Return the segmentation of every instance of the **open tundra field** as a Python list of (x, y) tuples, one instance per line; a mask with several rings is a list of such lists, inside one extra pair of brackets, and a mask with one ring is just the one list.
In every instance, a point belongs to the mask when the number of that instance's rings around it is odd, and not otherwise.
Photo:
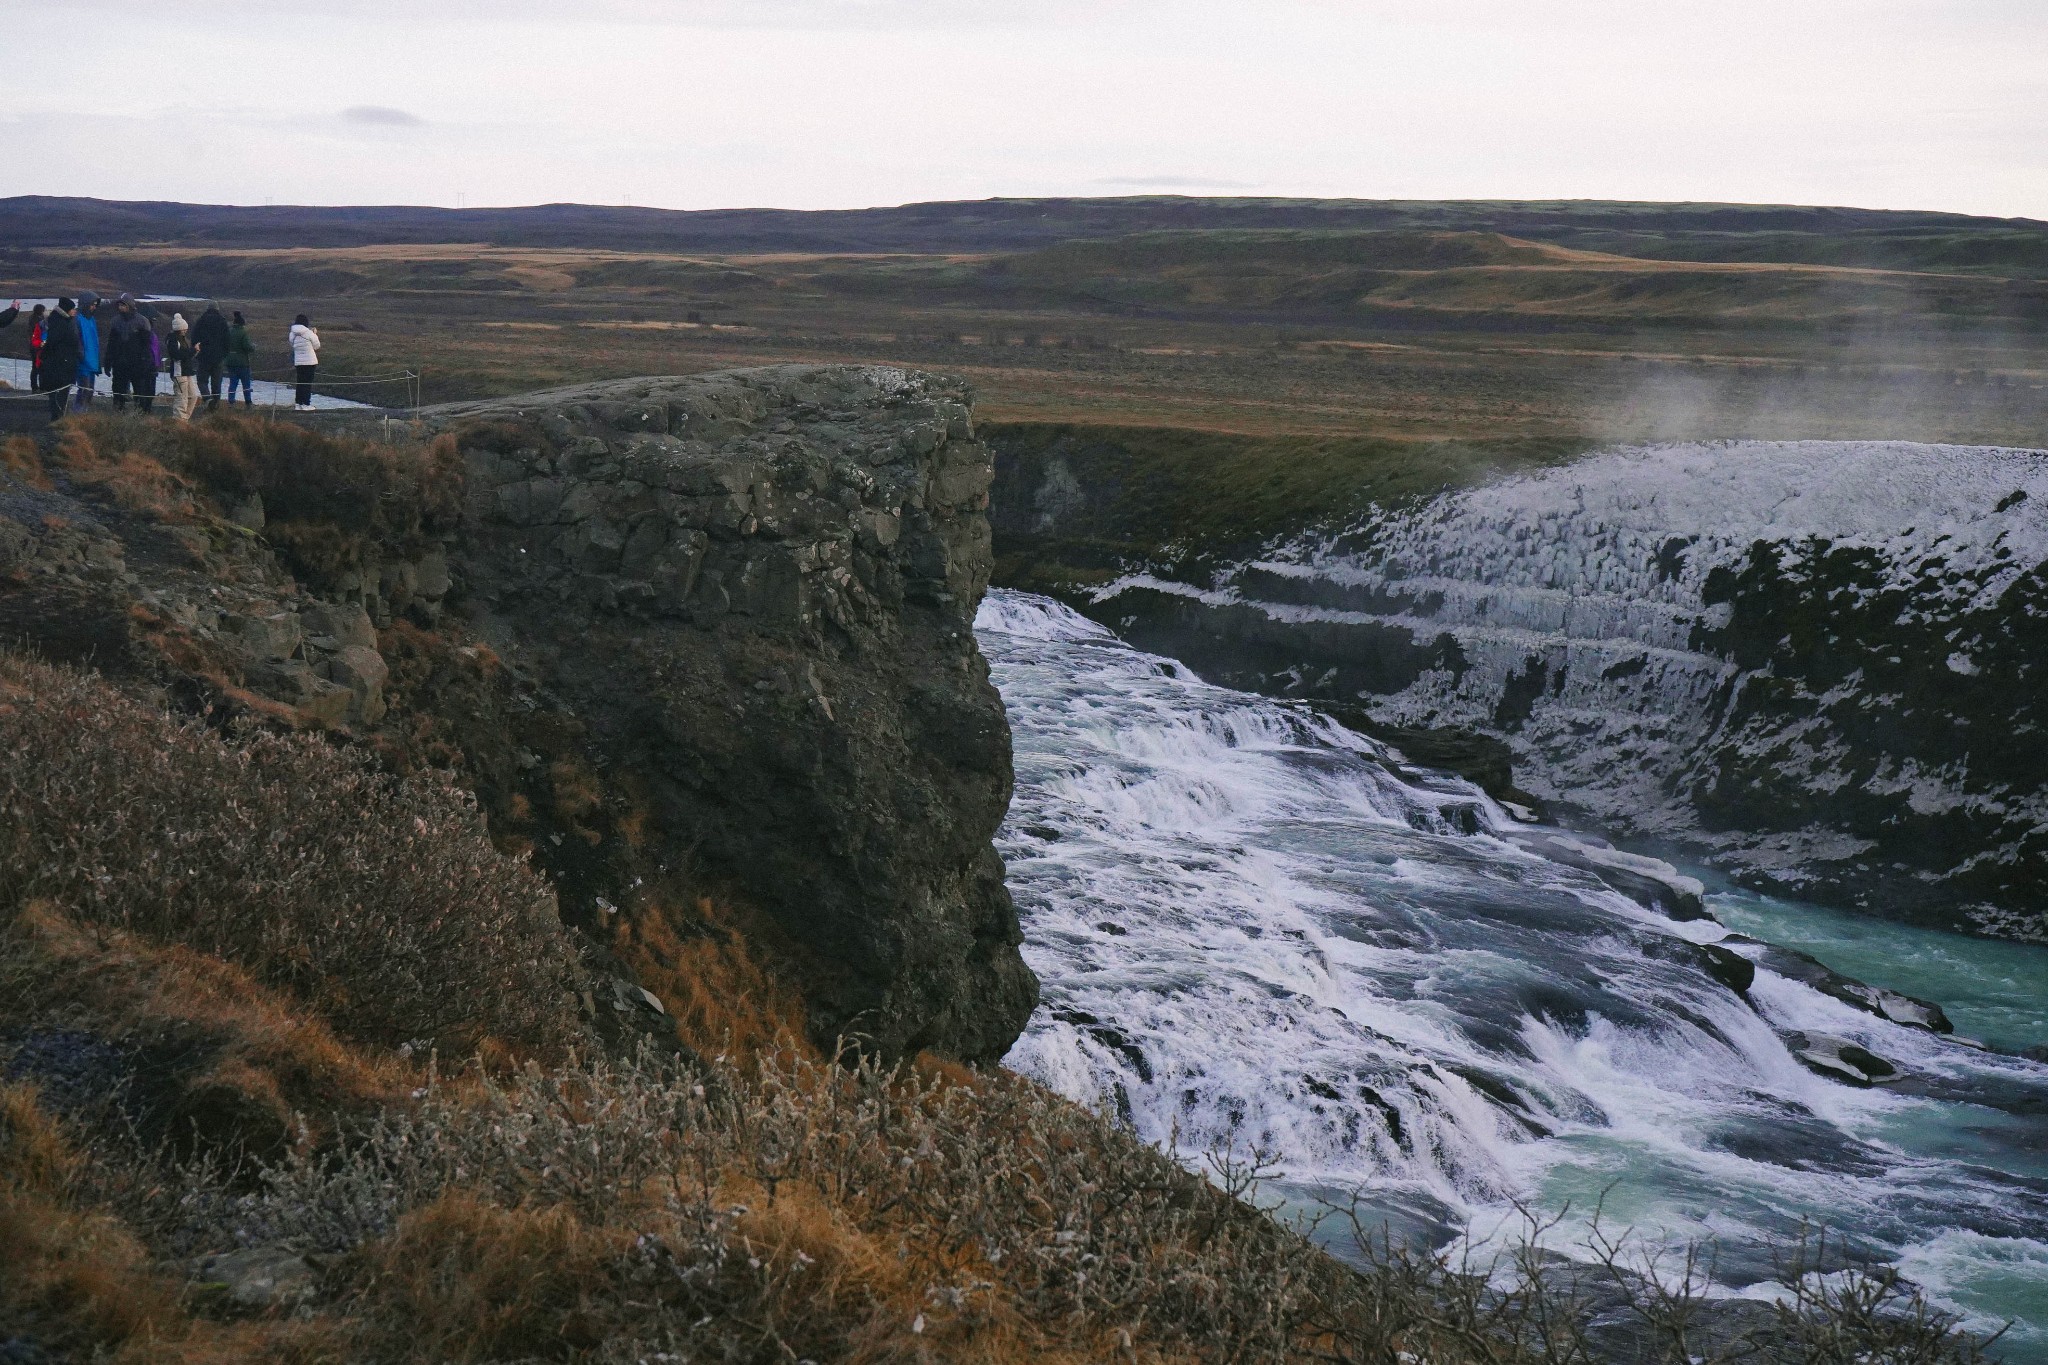
[[(17, 246), (0, 254), (0, 291), (35, 297), (84, 288), (217, 297), (248, 310), (275, 364), (288, 318), (303, 308), (321, 325), (333, 378), (422, 369), (425, 401), (492, 396), (554, 383), (792, 360), (883, 360), (959, 373), (977, 385), (988, 420), (1190, 429), (1258, 437), (1599, 441), (1707, 437), (1921, 439), (2032, 446), (2048, 425), (2048, 227), (1936, 215), (1867, 215), (1614, 206), (1468, 205), (1254, 211), (1243, 201), (1137, 201), (1012, 213), (900, 215), (759, 215), (752, 227), (536, 227), (507, 210), (331, 225), (315, 209), (220, 212), (301, 216), (202, 226), (166, 217), (79, 219), (73, 246), (41, 245), (23, 200), (0, 203)], [(10, 355), (26, 345), (20, 331), (0, 336)], [(397, 402), (398, 384), (359, 395)]]

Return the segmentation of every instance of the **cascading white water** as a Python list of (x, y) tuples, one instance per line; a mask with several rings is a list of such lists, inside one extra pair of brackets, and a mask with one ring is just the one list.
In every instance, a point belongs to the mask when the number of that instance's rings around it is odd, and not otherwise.
[[(1716, 1240), (1727, 1285), (1764, 1293), (1770, 1247), (1797, 1236), (1802, 1218), (1833, 1227), (1863, 1253), (1895, 1261), (1976, 1322), (2022, 1316), (2010, 1358), (2048, 1360), (2048, 1069), (1887, 1022), (1764, 970), (1746, 999), (1704, 973), (1691, 945), (1727, 932), (1711, 920), (1675, 925), (1592, 878), (1519, 846), (1510, 819), (1466, 782), (1402, 768), (1381, 747), (1299, 707), (1208, 685), (1048, 600), (998, 591), (984, 604), (977, 628), (1014, 726), (1018, 788), (1000, 842), (1046, 1002), (1006, 1062), (1078, 1100), (1115, 1105), (1146, 1139), (1192, 1152), (1231, 1142), (1272, 1149), (1292, 1198), (1362, 1196), (1398, 1232), (1444, 1239), (1497, 1223), (1513, 1201), (1587, 1210), (1604, 1196), (1608, 1221)], [(1781, 1037), (1795, 1028), (1854, 1040), (1909, 1073), (1900, 1088), (1855, 1090), (1807, 1071)]]
[[(1850, 736), (1862, 707), (1889, 705), (1902, 684), (1875, 671), (1917, 661), (1918, 646), (1939, 650), (1924, 663), (1961, 687), (2016, 620), (2037, 614), (2029, 602), (2001, 600), (2048, 565), (2048, 456), (2039, 451), (1901, 443), (1730, 441), (1611, 451), (1553, 469), (1444, 494), (1338, 534), (1300, 538), (1200, 585), (1137, 574), (1102, 589), (1101, 616), (1119, 617), (1118, 597), (1159, 593), (1215, 609), (1254, 611), (1299, 639), (1298, 677), (1312, 681), (1327, 662), (1307, 633), (1386, 628), (1417, 643), (1455, 641), (1455, 656), (1392, 689), (1357, 692), (1382, 723), (1474, 726), (1509, 734), (1523, 786), (1633, 836), (1741, 844), (1726, 820), (1702, 820), (1694, 803), (1727, 765), (1760, 760), (1822, 802), (1849, 786), (1902, 797), (1915, 811), (1956, 810), (2003, 820), (2013, 832), (2048, 823), (2048, 789), (1979, 778), (1965, 757), (1876, 750)], [(1818, 597), (1864, 598), (1894, 592), (1908, 604), (1894, 618), (1862, 623), (1878, 636), (1840, 642), (1873, 671), (1820, 681), (1807, 703), (1730, 728), (1753, 673), (1710, 642), (1730, 621), (1730, 607), (1707, 590), (1715, 574), (1739, 570), (1759, 543), (1796, 558), (1821, 546), (1870, 566), (1857, 582), (1802, 584)], [(1758, 869), (1868, 852), (1868, 841), (1821, 820), (1808, 829), (1781, 829), (1746, 857)], [(1893, 625), (1925, 632), (1905, 659), (1881, 637)], [(1953, 730), (1955, 717), (1931, 712), (1913, 722)]]

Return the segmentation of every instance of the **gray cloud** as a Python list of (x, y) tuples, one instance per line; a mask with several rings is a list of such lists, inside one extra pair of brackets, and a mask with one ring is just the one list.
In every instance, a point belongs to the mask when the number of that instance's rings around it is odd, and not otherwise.
[(395, 127), (413, 127), (424, 126), (425, 120), (405, 110), (386, 106), (372, 105), (357, 105), (344, 109), (340, 117), (346, 122), (364, 125)]

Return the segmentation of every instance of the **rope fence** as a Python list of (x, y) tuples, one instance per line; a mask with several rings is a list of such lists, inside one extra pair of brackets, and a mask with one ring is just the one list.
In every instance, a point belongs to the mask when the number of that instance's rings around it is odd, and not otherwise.
[[(352, 406), (386, 410), (407, 410), (416, 418), (421, 405), (422, 371), (409, 369), (376, 376), (316, 376), (312, 384), (315, 397), (332, 396), (331, 389), (361, 390), (382, 387), (397, 390), (391, 395), (398, 401), (383, 403), (344, 399)], [(290, 406), (295, 399), (296, 371), (251, 371), (251, 378), (266, 387), (261, 394), (239, 395), (232, 405), (226, 399), (228, 376), (222, 372), (221, 404), (273, 409)], [(53, 393), (74, 394), (81, 384), (76, 379), (63, 385), (39, 390), (13, 389), (0, 390), (0, 401), (35, 402), (47, 405)], [(160, 385), (150, 392), (119, 394), (98, 386), (99, 376), (95, 376), (93, 395), (124, 399), (150, 400), (175, 398), (175, 388)], [(155, 376), (159, 381), (169, 376), (159, 370)]]

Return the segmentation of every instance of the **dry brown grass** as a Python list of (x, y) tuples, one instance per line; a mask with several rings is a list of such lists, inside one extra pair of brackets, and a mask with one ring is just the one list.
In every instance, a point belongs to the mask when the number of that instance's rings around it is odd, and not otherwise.
[(190, 521), (200, 513), (189, 482), (157, 459), (122, 440), (122, 434), (138, 429), (140, 424), (105, 418), (68, 422), (62, 428), (52, 451), (57, 466), (76, 484), (101, 490), (122, 508), (172, 522)]
[(721, 1060), (703, 1072), (670, 1070), (649, 1061), (478, 1080), (374, 1126), (341, 1155), (293, 1154), (268, 1174), (261, 1194), (231, 1210), (238, 1236), (347, 1256), (336, 1309), (357, 1325), (371, 1359), (430, 1361), (520, 1358), (636, 1360), (664, 1351), (690, 1361), (1290, 1360), (1321, 1341), (1351, 1274), (1115, 1127), (1019, 1079), (991, 1074), (971, 1085), (860, 1063), (847, 1067), (787, 1055)]
[(453, 1191), (404, 1217), (393, 1234), (364, 1257), (367, 1292), (392, 1327), (402, 1324), (402, 1334), (385, 1347), (422, 1361), (469, 1361), (524, 1357), (558, 1358), (599, 1345), (613, 1287), (610, 1271), (630, 1254), (632, 1235), (615, 1229), (591, 1228), (565, 1208), (507, 1209)]
[(390, 444), (317, 432), (293, 424), (222, 411), (196, 423), (166, 423), (123, 414), (77, 418), (63, 424), (53, 449), (55, 464), (78, 483), (103, 489), (123, 507), (171, 520), (190, 520), (261, 498), (267, 521), (265, 535), (301, 577), (322, 591), (378, 554), (414, 558), (457, 521), (464, 467), (452, 437), (420, 444)]
[(33, 488), (47, 490), (51, 485), (43, 466), (37, 445), (32, 439), (22, 436), (13, 436), (0, 443), (0, 472), (8, 475)]
[(334, 749), (316, 738), (257, 732), (229, 739), (136, 701), (95, 678), (0, 653), (0, 805), (10, 816), (0, 831), (0, 913), (16, 914), (40, 899), (71, 917), (220, 956), (293, 995), (355, 1037), (393, 1043), (422, 1039), (467, 1051), (488, 1034), (542, 1048), (560, 1040), (574, 971), (549, 888), (533, 871), (493, 849), (468, 798), (432, 774), (402, 779), (379, 773), (366, 756)]
[(724, 1054), (743, 1057), (794, 1048), (811, 1056), (810, 1045), (791, 1041), (809, 1037), (803, 999), (762, 960), (760, 945), (766, 929), (710, 897), (696, 897), (694, 912), (680, 916), (658, 896), (649, 898), (614, 931), (613, 948), (641, 983), (661, 999), (674, 1020), (680, 1040), (703, 1055)]
[(29, 1033), (39, 1019), (61, 1015), (103, 1037), (188, 1040), (196, 1059), (176, 1080), (180, 1099), (159, 1125), (180, 1146), (279, 1153), (287, 1141), (326, 1133), (339, 1114), (362, 1114), (401, 1096), (416, 1083), (412, 1068), (389, 1053), (367, 1054), (344, 1043), (326, 1023), (232, 964), (179, 944), (157, 944), (125, 932), (80, 923), (45, 904), (30, 904), (0, 928), (0, 987), (8, 1002), (0, 1011), (0, 1032)]
[(0, 1323), (10, 1335), (26, 1334), (54, 1358), (94, 1359), (121, 1365), (214, 1365), (261, 1360), (309, 1364), (341, 1358), (331, 1348), (331, 1330), (326, 1324), (272, 1322), (224, 1324), (194, 1319), (182, 1306), (182, 1283), (153, 1266), (148, 1247), (110, 1213), (83, 1203), (78, 1195), (87, 1161), (38, 1104), (32, 1086), (0, 1084), (0, 1246), (6, 1249), (0, 1276)]

